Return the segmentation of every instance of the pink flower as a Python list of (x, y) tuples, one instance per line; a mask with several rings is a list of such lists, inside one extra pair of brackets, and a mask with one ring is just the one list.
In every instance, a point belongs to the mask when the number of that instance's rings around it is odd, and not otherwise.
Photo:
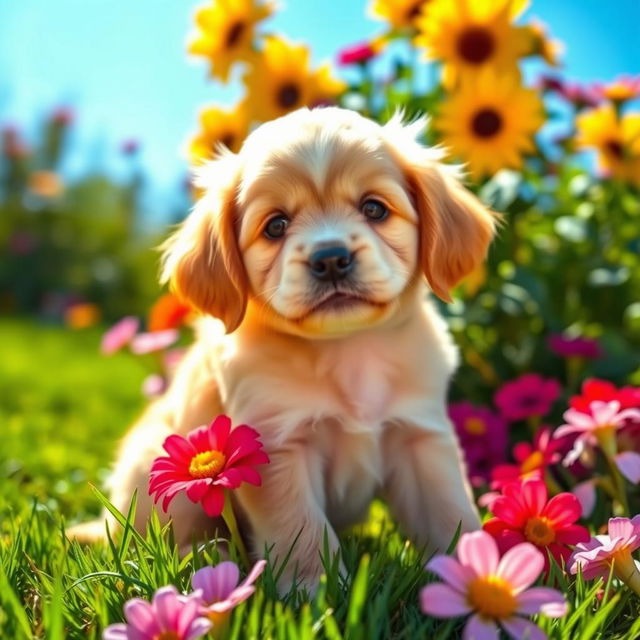
[(339, 66), (345, 66), (353, 64), (362, 64), (373, 58), (377, 53), (370, 43), (364, 42), (348, 46), (339, 51), (337, 61)]
[(561, 334), (553, 334), (547, 339), (547, 343), (551, 351), (558, 355), (566, 358), (577, 357), (587, 359), (596, 359), (602, 357), (603, 353), (602, 349), (596, 340), (584, 337), (569, 338)]
[(124, 612), (127, 624), (112, 624), (103, 631), (103, 640), (193, 640), (203, 636), (212, 628), (212, 623), (206, 618), (199, 615), (199, 604), (198, 593), (188, 596), (180, 596), (174, 586), (167, 586), (157, 590), (153, 597), (152, 603), (137, 598), (129, 600), (124, 606)]
[(571, 558), (570, 568), (571, 574), (577, 574), (579, 569), (584, 579), (589, 580), (596, 578), (607, 579), (612, 568), (615, 575), (640, 595), (640, 575), (631, 554), (640, 547), (640, 514), (632, 518), (610, 518), (608, 525), (608, 535), (597, 535), (587, 542), (578, 544)]
[(589, 540), (590, 534), (586, 528), (575, 523), (581, 517), (581, 508), (578, 499), (572, 493), (560, 493), (549, 500), (546, 485), (542, 480), (531, 479), (508, 485), (502, 489), (502, 495), (491, 502), (488, 509), (496, 516), (485, 523), (482, 527), (495, 538), (502, 553), (520, 543), (527, 541), (535, 545), (544, 555), (545, 572), (548, 573), (550, 567), (547, 550), (551, 553), (560, 566), (567, 563), (572, 550), (568, 546)]
[(553, 379), (546, 379), (537, 374), (525, 374), (514, 380), (503, 385), (495, 394), (494, 401), (503, 416), (510, 421), (522, 420), (532, 417), (542, 417), (548, 413), (559, 396), (561, 388), (557, 380)]
[(528, 443), (517, 443), (513, 449), (513, 456), (517, 464), (503, 464), (495, 466), (491, 472), (491, 489), (499, 489), (509, 483), (530, 478), (543, 479), (546, 468), (560, 460), (560, 454), (558, 453), (561, 443), (551, 437), (551, 428), (543, 427), (537, 431), (532, 445)]
[(224, 489), (235, 489), (244, 481), (259, 487), (262, 479), (254, 467), (269, 462), (267, 454), (263, 451), (258, 432), (246, 425), (240, 425), (231, 430), (231, 421), (228, 416), (220, 415), (208, 426), (202, 426), (190, 432), (186, 438), (176, 434), (168, 436), (162, 445), (169, 457), (157, 457), (151, 467), (149, 494), (155, 493), (155, 502), (164, 496), (162, 507), (165, 512), (176, 494), (184, 491), (191, 502), (201, 503), (208, 516), (215, 517), (221, 515), (224, 505)]
[(114, 325), (103, 335), (101, 343), (101, 352), (106, 355), (111, 354), (119, 350), (129, 343), (133, 339), (137, 332), (140, 324), (138, 319), (133, 316), (126, 316)]
[(138, 334), (131, 342), (131, 350), (135, 355), (140, 355), (165, 349), (177, 341), (180, 335), (178, 329), (168, 329), (166, 330), (142, 333)]
[(225, 614), (250, 597), (255, 591), (254, 583), (262, 573), (266, 564), (266, 560), (260, 560), (255, 565), (245, 580), (239, 584), (239, 570), (237, 565), (230, 561), (224, 561), (215, 566), (206, 567), (197, 571), (192, 578), (192, 585), (200, 594), (201, 606), (200, 613), (214, 620), (219, 620), (220, 614)]
[(590, 408), (593, 401), (611, 402), (615, 400), (619, 401), (621, 409), (634, 408), (640, 408), (640, 387), (625, 386), (619, 389), (609, 381), (593, 378), (583, 382), (581, 394), (570, 398), (570, 407), (588, 414), (591, 412)]
[(163, 394), (167, 387), (167, 381), (162, 375), (156, 374), (151, 374), (144, 379), (142, 386), (142, 392), (145, 397), (152, 398)]
[(463, 640), (495, 640), (498, 636), (498, 625), (502, 626), (509, 635), (517, 640), (526, 637), (536, 640), (546, 637), (539, 627), (523, 617), (541, 612), (551, 617), (561, 617), (566, 614), (567, 606), (563, 595), (556, 590), (544, 587), (527, 588), (539, 577), (544, 565), (544, 557), (532, 544), (524, 542), (513, 547), (500, 558), (495, 540), (485, 531), (462, 534), (457, 549), (457, 560), (450, 556), (440, 555), (429, 561), (426, 568), (444, 580), (445, 584), (438, 583), (425, 586), (420, 593), (421, 608), (424, 613), (444, 618), (472, 614), (466, 624), (463, 634)]
[(464, 453), (470, 479), (475, 486), (482, 484), (488, 480), (492, 468), (497, 464), (504, 461), (507, 442), (507, 426), (502, 417), (485, 407), (478, 407), (468, 402), (451, 403), (448, 408), (449, 416), (453, 423)]

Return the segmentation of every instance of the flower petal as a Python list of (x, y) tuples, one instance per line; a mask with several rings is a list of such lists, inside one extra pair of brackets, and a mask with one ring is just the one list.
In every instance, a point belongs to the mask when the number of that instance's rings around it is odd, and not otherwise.
[(179, 614), (182, 607), (177, 595), (175, 588), (171, 586), (167, 586), (157, 590), (153, 597), (153, 607), (156, 613), (159, 624), (162, 629), (173, 630), (177, 628)]
[(475, 571), (478, 576), (484, 576), (494, 574), (498, 566), (499, 557), (497, 545), (495, 541), (491, 535), (484, 531), (475, 531), (477, 532), (467, 533), (462, 535), (458, 543), (457, 551), (458, 557), (462, 565), (470, 567)]
[(535, 623), (525, 619), (514, 616), (510, 618), (501, 620), (501, 624), (510, 636), (516, 640), (548, 640), (546, 635)]
[(192, 579), (192, 584), (193, 588), (202, 590), (202, 598), (207, 605), (226, 599), (237, 586), (239, 579), (239, 571), (238, 567), (234, 562), (228, 561), (224, 561), (213, 567), (205, 567), (195, 572)]
[(572, 492), (576, 497), (580, 503), (582, 510), (582, 516), (586, 518), (591, 515), (592, 512), (595, 507), (596, 497), (595, 483), (593, 479), (579, 483), (573, 487)]
[(503, 495), (495, 499), (492, 503), (490, 507), (491, 512), (497, 517), (513, 528), (519, 528), (524, 526), (528, 515), (521, 504), (515, 499)]
[[(545, 587), (534, 587), (521, 592), (517, 597), (517, 612), (528, 615), (533, 615), (541, 612), (545, 605), (557, 605), (557, 611), (564, 611), (558, 615), (550, 617), (560, 617), (566, 613), (567, 606), (564, 596), (557, 590)], [(550, 606), (547, 610), (554, 610)]]
[(183, 463), (189, 464), (191, 460), (198, 452), (188, 440), (177, 434), (172, 434), (166, 438), (163, 444), (163, 448), (166, 450), (170, 457)]
[(503, 556), (497, 568), (496, 574), (505, 580), (517, 591), (521, 591), (530, 585), (537, 579), (544, 567), (544, 556), (535, 546), (529, 543), (522, 543), (510, 549)]
[(523, 502), (528, 507), (529, 515), (534, 516), (540, 515), (546, 504), (548, 495), (545, 482), (537, 479), (533, 479), (524, 481), (521, 486), (521, 491)]
[(128, 640), (128, 636), (127, 625), (121, 623), (110, 625), (104, 629), (102, 636), (103, 640)]
[(197, 503), (202, 499), (209, 489), (210, 485), (209, 479), (199, 479), (191, 482), (186, 490), (187, 496), (192, 502)]
[(633, 484), (637, 484), (640, 483), (640, 454), (630, 451), (626, 451), (616, 455), (615, 460), (619, 470), (626, 479)]
[(541, 515), (549, 519), (554, 528), (562, 528), (570, 525), (580, 518), (581, 514), (581, 507), (579, 502), (575, 495), (565, 492), (557, 495), (552, 498), (543, 509)]
[(194, 640), (203, 636), (211, 630), (213, 626), (212, 622), (206, 618), (202, 617), (197, 617), (199, 618), (194, 619), (190, 626), (186, 635), (185, 636), (185, 640)]
[(125, 603), (123, 608), (125, 617), (129, 625), (140, 632), (152, 636), (160, 632), (156, 619), (155, 613), (150, 603), (139, 598), (134, 598)]
[(450, 617), (455, 617), (466, 614), (472, 611), (463, 595), (449, 586), (441, 583), (426, 585), (420, 592), (420, 603), (423, 613), (437, 617), (445, 618)]
[(426, 569), (438, 576), (456, 590), (460, 592), (465, 592), (467, 584), (476, 577), (475, 573), (471, 567), (461, 565), (457, 560), (450, 556), (444, 555), (437, 555), (430, 560), (426, 565)]
[(218, 415), (209, 427), (209, 440), (211, 448), (220, 451), (225, 451), (228, 447), (228, 440), (232, 425), (230, 417), (225, 415)]
[(222, 513), (225, 498), (223, 489), (216, 486), (211, 486), (208, 493), (203, 498), (201, 503), (207, 515), (211, 517), (217, 517)]
[(499, 630), (495, 623), (491, 620), (485, 620), (476, 614), (469, 619), (463, 631), (462, 640), (498, 640), (499, 636)]

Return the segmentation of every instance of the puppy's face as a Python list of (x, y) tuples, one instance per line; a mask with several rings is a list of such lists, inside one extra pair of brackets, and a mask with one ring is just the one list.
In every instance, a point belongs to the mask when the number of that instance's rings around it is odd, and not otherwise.
[(434, 153), (415, 143), (415, 126), (403, 127), (396, 118), (384, 128), (348, 110), (318, 109), (302, 110), (261, 126), (251, 134), (238, 155), (224, 154), (201, 171), (199, 184), (206, 192), (187, 221), (169, 242), (165, 256), (165, 279), (172, 279), (178, 291), (195, 306), (224, 320), (231, 331), (242, 321), (248, 303), (261, 321), (276, 326), (281, 330), (310, 337), (337, 336), (387, 321), (402, 306), (403, 294), (425, 275), (435, 293), (442, 296), (482, 259), (493, 231), (493, 216), (437, 164)]

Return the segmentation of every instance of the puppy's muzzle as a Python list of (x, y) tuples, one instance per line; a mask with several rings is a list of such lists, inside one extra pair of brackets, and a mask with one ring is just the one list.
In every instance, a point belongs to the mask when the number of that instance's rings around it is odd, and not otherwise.
[(345, 279), (353, 270), (355, 261), (353, 255), (345, 245), (339, 244), (333, 244), (318, 247), (311, 255), (309, 259), (309, 268), (310, 272), (315, 279), (324, 282), (335, 282)]

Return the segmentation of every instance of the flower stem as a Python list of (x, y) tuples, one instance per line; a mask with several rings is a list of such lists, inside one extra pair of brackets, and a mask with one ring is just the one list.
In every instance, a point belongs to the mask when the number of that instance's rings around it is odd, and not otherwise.
[(615, 429), (607, 427), (597, 430), (596, 435), (597, 439), (608, 465), (615, 490), (616, 496), (623, 510), (623, 515), (630, 518), (630, 514), (624, 480), (618, 468), (615, 458), (617, 451), (617, 445), (615, 433)]
[(231, 540), (232, 540), (239, 554), (245, 570), (249, 570), (250, 567), (248, 554), (242, 538), (239, 531), (232, 503), (228, 492), (225, 492), (225, 498), (222, 516), (229, 531)]

